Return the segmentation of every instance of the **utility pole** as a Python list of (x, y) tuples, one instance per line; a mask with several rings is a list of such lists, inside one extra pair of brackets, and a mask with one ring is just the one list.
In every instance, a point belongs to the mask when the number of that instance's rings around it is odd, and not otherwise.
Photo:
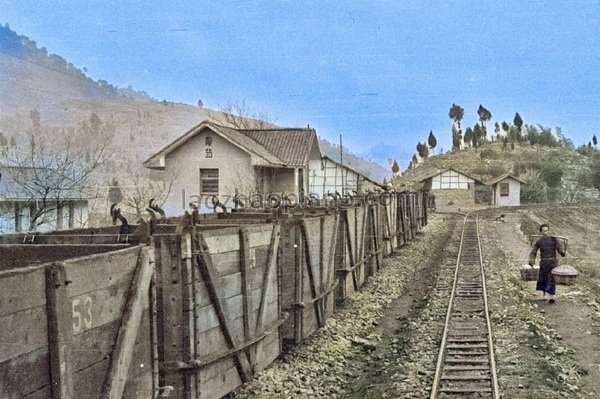
[(341, 175), (341, 182), (342, 180), (341, 194), (344, 195), (344, 181), (343, 162), (343, 149), (342, 138), (342, 134), (340, 134), (340, 155)]

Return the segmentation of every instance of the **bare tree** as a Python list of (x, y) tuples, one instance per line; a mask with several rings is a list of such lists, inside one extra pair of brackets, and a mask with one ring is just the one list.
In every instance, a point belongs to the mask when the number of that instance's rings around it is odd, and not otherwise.
[(236, 101), (229, 101), (225, 106), (220, 106), (220, 110), (225, 123), (238, 129), (260, 129), (273, 128), (276, 121), (267, 114), (262, 112), (258, 114), (249, 107), (244, 100), (241, 103)]
[(5, 164), (10, 170), (7, 194), (14, 198), (20, 198), (23, 205), (29, 207), (30, 213), (28, 231), (36, 231), (41, 225), (55, 221), (59, 210), (69, 206), (74, 200), (87, 200), (93, 197), (94, 173), (102, 163), (108, 159), (110, 155), (105, 144), (89, 145), (84, 146), (74, 142), (72, 136), (65, 136), (59, 141), (50, 142), (43, 139), (41, 135), (30, 135), (26, 146), (11, 151), (6, 155)]
[(151, 199), (155, 204), (161, 206), (165, 203), (171, 192), (174, 184), (178, 175), (178, 170), (164, 174), (160, 180), (153, 180), (150, 176), (151, 171), (144, 169), (133, 169), (130, 165), (127, 168), (127, 184), (121, 187), (121, 202), (135, 214), (137, 218), (141, 218)]

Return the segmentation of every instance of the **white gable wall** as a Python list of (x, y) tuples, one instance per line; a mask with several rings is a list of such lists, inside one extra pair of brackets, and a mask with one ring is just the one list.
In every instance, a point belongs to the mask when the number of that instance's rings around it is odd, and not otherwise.
[(448, 189), (469, 189), (469, 184), (473, 185), (474, 180), (464, 175), (452, 170), (449, 170), (444, 172), (433, 177), (431, 183), (431, 190)]
[[(244, 151), (215, 133), (209, 129), (204, 130), (167, 155), (165, 161), (165, 171), (161, 173), (161, 178), (166, 177), (175, 172), (176, 177), (170, 194), (163, 207), (167, 215), (182, 215), (186, 210), (190, 210), (189, 203), (192, 202), (202, 209), (208, 209), (212, 210), (212, 206), (206, 207), (206, 203), (210, 204), (210, 199), (201, 197), (200, 188), (200, 169), (219, 169), (219, 196), (234, 195), (236, 187), (240, 193), (254, 192), (256, 179), (250, 156)], [(230, 209), (233, 205), (231, 200), (225, 205)], [(207, 137), (211, 137), (210, 146), (206, 142)]]
[(358, 183), (360, 178), (359, 174), (345, 167), (326, 158), (321, 161), (313, 160), (309, 162), (309, 183), (308, 188), (310, 193), (316, 194), (321, 199), (329, 192), (333, 194), (337, 191), (341, 194), (351, 193), (351, 190), (358, 190)]
[[(520, 187), (521, 183), (518, 181), (509, 177), (497, 183), (493, 187), (493, 192), (494, 204), (500, 206), (516, 206), (520, 205)], [(502, 183), (508, 184), (508, 195), (501, 195), (502, 192), (501, 187)]]

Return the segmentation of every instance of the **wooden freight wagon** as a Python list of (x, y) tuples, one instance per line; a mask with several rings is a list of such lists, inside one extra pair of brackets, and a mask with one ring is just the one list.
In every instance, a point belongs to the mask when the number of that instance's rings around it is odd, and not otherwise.
[(287, 312), (291, 315), (281, 328), (282, 337), (286, 346), (293, 346), (325, 325), (327, 319), (334, 311), (335, 297), (335, 289), (338, 283), (335, 274), (334, 257), (338, 235), (339, 213), (331, 213), (320, 216), (304, 217), (296, 217), (282, 222), (282, 233), (279, 256), (279, 264), (281, 279), (281, 298), (283, 311)]
[(384, 197), (382, 202), (383, 208), (380, 212), (381, 223), (381, 235), (383, 242), (385, 255), (391, 254), (398, 246), (397, 222), (398, 202), (396, 193), (389, 193)]
[[(21, 266), (37, 259), (38, 255), (48, 258), (48, 251), (61, 252), (60, 244), (39, 245), (22, 245), (26, 249), (19, 253), (19, 267), (0, 271), (0, 387), (0, 397), (5, 398), (151, 398), (158, 392), (157, 377), (158, 364), (153, 353), (152, 339), (151, 282), (154, 266), (152, 249), (144, 246), (135, 246), (113, 251), (32, 266)], [(15, 245), (3, 245), (4, 252), (0, 262), (6, 267), (6, 254), (14, 255)]]
[(158, 355), (161, 366), (160, 385), (173, 387), (172, 398), (220, 398), (233, 390), (272, 362), (282, 352), (279, 328), (285, 317), (281, 312), (277, 260), (281, 229), (279, 223), (242, 225), (205, 226), (188, 222), (181, 233), (153, 235), (152, 240), (156, 248), (158, 291)]
[(339, 281), (336, 298), (339, 302), (344, 301), (349, 294), (359, 290), (363, 285), (367, 277), (376, 273), (381, 267), (383, 263), (383, 258), (394, 250), (398, 242), (398, 237), (396, 215), (396, 196), (390, 195), (387, 199), (370, 204), (363, 204), (357, 207), (343, 209), (340, 211), (341, 221), (340, 234), (336, 251), (336, 271)]

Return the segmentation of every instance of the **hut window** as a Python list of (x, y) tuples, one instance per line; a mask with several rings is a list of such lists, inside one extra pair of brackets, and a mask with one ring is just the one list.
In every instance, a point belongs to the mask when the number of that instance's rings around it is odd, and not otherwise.
[(507, 183), (499, 183), (499, 192), (500, 196), (509, 196), (509, 184)]
[(200, 192), (201, 196), (215, 195), (219, 195), (219, 169), (206, 169), (200, 168)]

